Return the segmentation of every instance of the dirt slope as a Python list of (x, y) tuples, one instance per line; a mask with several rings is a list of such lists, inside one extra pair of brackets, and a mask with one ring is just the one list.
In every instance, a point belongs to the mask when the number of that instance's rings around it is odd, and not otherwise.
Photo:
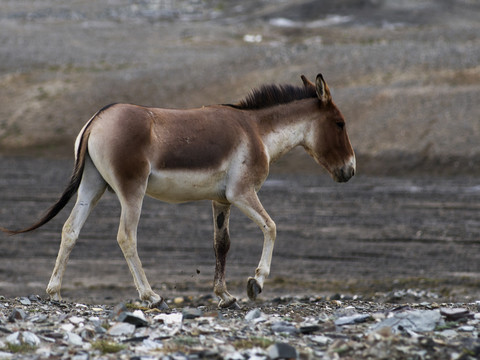
[[(70, 157), (73, 139), (85, 121), (100, 107), (111, 102), (127, 102), (164, 107), (189, 107), (236, 101), (244, 96), (250, 88), (266, 83), (300, 83), (300, 73), (312, 77), (322, 71), (333, 90), (335, 100), (347, 117), (351, 138), (358, 155), (359, 171), (384, 174), (423, 173), (479, 173), (480, 135), (480, 3), (473, 1), (366, 1), (354, 0), (332, 1), (199, 1), (118, 0), (106, 2), (73, 1), (68, 4), (54, 0), (31, 1), (4, 0), (0, 14), (0, 149), (3, 154), (42, 154)], [(314, 164), (295, 153), (282, 164), (308, 167)]]

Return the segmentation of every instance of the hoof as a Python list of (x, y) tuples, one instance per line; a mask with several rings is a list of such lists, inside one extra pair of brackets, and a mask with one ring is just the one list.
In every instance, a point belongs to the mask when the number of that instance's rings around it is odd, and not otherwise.
[(154, 309), (165, 310), (169, 309), (169, 307), (166, 303), (161, 297), (160, 300), (156, 302), (150, 304), (149, 307), (149, 308)]
[(257, 298), (258, 294), (262, 293), (262, 289), (258, 283), (254, 278), (250, 278), (248, 279), (247, 288), (247, 294), (249, 298), (249, 299), (254, 300)]
[(235, 298), (232, 298), (232, 299), (228, 301), (220, 300), (219, 305), (218, 303), (218, 308), (223, 309), (232, 309), (237, 310), (242, 308), (238, 305), (238, 304)]

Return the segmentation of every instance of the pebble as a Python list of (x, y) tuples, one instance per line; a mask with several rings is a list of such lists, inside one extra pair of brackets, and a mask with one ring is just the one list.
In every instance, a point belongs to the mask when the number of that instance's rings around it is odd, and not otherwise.
[(261, 310), (257, 308), (250, 310), (245, 316), (245, 320), (247, 321), (251, 321), (260, 318), (262, 315)]
[(293, 334), (297, 333), (298, 331), (295, 325), (287, 322), (281, 321), (280, 322), (276, 322), (271, 325), (271, 329), (274, 333), (278, 333)]
[(275, 343), (277, 344), (273, 344), (267, 348), (267, 354), (269, 358), (269, 359), (273, 360), (282, 359), (297, 359), (298, 355), (296, 349), (292, 346), (288, 344), (284, 343)]
[(117, 321), (122, 322), (128, 323), (136, 326), (137, 327), (143, 327), (148, 325), (148, 321), (146, 320), (145, 316), (142, 311), (138, 310), (137, 310), (132, 313), (130, 312), (124, 312), (120, 314), (117, 318)]
[(40, 338), (33, 333), (28, 331), (24, 331), (23, 333), (22, 331), (22, 342), (31, 346), (36, 346), (40, 345), (41, 341)]
[(128, 323), (126, 323), (120, 322), (115, 324), (107, 330), (107, 334), (111, 335), (112, 336), (131, 336), (135, 331), (136, 326)]
[(83, 341), (81, 337), (80, 336), (76, 334), (71, 332), (67, 332), (65, 335), (65, 339), (68, 343), (69, 344), (75, 346), (81, 346), (83, 345)]
[(202, 316), (203, 314), (202, 310), (201, 309), (193, 308), (184, 308), (182, 312), (184, 320), (185, 319), (194, 319)]
[(19, 300), (19, 302), (23, 305), (28, 306), (32, 304), (30, 299), (27, 297), (21, 297)]
[(24, 310), (15, 308), (16, 309), (13, 309), (8, 318), (9, 323), (10, 322), (14, 322), (17, 320), (23, 320), (27, 317), (25, 312)]
[(339, 326), (355, 324), (364, 322), (371, 317), (370, 316), (369, 314), (353, 314), (355, 315), (341, 317), (336, 320), (335, 321), (335, 325)]
[(386, 327), (391, 328), (394, 333), (397, 333), (405, 330), (409, 330), (415, 332), (425, 332), (434, 330), (436, 326), (440, 325), (444, 322), (439, 310), (412, 310), (408, 311), (396, 312), (392, 317), (390, 317), (371, 327), (372, 332)]
[(441, 314), (446, 317), (447, 320), (451, 321), (455, 321), (464, 318), (469, 318), (474, 316), (475, 315), (471, 314), (469, 310), (464, 308), (441, 308), (440, 311)]

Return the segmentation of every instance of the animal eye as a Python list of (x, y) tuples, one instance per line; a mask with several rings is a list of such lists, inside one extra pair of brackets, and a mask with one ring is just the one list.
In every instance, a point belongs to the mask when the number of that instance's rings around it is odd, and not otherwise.
[(340, 122), (336, 122), (336, 125), (341, 129), (343, 129), (345, 126), (345, 122), (344, 122), (338, 121)]

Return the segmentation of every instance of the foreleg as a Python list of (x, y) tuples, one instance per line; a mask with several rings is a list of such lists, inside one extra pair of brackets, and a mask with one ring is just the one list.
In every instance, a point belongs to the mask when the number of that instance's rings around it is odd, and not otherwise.
[(247, 288), (247, 293), (250, 299), (254, 300), (263, 289), (264, 282), (270, 272), (271, 263), (274, 245), (276, 237), (276, 225), (265, 210), (259, 200), (255, 192), (251, 191), (231, 198), (230, 201), (258, 225), (261, 229), (264, 235), (264, 241), (261, 258), (255, 273), (255, 276), (248, 279)]

